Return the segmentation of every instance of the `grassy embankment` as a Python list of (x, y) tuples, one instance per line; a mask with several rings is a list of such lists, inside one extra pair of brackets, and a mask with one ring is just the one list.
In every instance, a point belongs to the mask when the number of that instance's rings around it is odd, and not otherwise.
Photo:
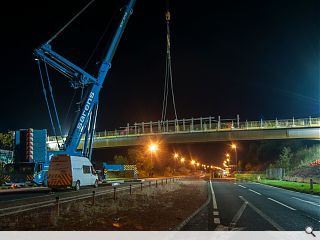
[(265, 175), (263, 174), (236, 174), (236, 176), (235, 176), (237, 180), (251, 181), (260, 183), (273, 186), (291, 190), (307, 193), (311, 193), (320, 194), (320, 184), (313, 184), (313, 190), (310, 189), (310, 184), (308, 183), (295, 182), (280, 180), (276, 180), (266, 179)]

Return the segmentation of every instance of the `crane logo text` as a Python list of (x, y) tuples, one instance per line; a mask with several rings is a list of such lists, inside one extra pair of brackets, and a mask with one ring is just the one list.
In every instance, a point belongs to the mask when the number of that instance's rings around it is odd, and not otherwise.
[(79, 122), (77, 126), (77, 128), (81, 131), (83, 127), (83, 125), (87, 116), (89, 113), (90, 106), (92, 101), (93, 101), (94, 94), (95, 93), (91, 92), (88, 99), (86, 103), (83, 111), (80, 118)]

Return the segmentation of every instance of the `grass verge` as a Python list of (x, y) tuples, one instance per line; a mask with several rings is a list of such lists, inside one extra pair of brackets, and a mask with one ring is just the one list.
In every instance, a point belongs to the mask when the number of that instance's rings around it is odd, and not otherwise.
[(255, 181), (264, 184), (265, 184), (278, 187), (296, 191), (300, 192), (317, 194), (320, 195), (320, 184), (313, 184), (313, 190), (310, 189), (310, 184), (308, 183), (294, 182), (278, 180), (262, 179), (259, 181)]
[(308, 183), (296, 182), (280, 180), (276, 180), (266, 179), (265, 174), (255, 174), (248, 173), (244, 174), (236, 174), (235, 176), (236, 180), (251, 181), (273, 186), (291, 190), (301, 192), (320, 195), (320, 184), (313, 184), (313, 187), (312, 191), (310, 188), (310, 184)]

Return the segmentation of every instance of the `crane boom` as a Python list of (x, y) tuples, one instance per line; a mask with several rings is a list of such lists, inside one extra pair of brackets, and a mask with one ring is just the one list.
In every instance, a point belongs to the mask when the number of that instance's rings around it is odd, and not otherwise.
[[(82, 106), (75, 119), (73, 124), (69, 130), (67, 138), (62, 150), (59, 152), (62, 154), (67, 154), (73, 156), (80, 155), (91, 158), (93, 140), (97, 113), (98, 108), (99, 94), (107, 74), (110, 68), (113, 57), (130, 16), (132, 14), (134, 5), (137, 0), (130, 0), (123, 10), (121, 21), (112, 39), (111, 44), (104, 59), (101, 64), (96, 78), (52, 50), (51, 46), (47, 43), (43, 45), (34, 51), (34, 55), (60, 72), (71, 80), (71, 85), (75, 88), (86, 85), (87, 87)], [(77, 151), (81, 138), (84, 133), (85, 135), (85, 142), (81, 154)]]

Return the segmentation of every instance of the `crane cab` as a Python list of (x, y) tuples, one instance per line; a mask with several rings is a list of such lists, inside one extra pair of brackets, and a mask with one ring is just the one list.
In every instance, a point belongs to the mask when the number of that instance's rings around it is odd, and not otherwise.
[(51, 158), (48, 174), (48, 187), (54, 189), (59, 189), (74, 188), (75, 190), (79, 190), (81, 186), (91, 186), (98, 187), (98, 177), (91, 162), (86, 157), (63, 155), (56, 155)]

